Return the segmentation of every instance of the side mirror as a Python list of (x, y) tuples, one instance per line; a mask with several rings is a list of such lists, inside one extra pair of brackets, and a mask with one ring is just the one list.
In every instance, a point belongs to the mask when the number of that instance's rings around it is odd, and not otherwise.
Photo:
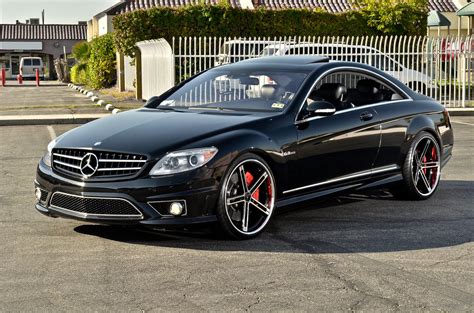
[(320, 101), (322, 100), (318, 101), (315, 101), (308, 105), (307, 110), (311, 116), (328, 116), (333, 115), (336, 111), (336, 110), (335, 106), (331, 103), (326, 101)]
[(145, 107), (150, 108), (156, 108), (160, 101), (161, 100), (160, 97), (156, 96), (153, 96), (147, 100), (145, 104)]

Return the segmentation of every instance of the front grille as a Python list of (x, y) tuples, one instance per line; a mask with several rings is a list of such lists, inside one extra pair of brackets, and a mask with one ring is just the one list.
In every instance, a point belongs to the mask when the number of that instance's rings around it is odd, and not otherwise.
[[(54, 169), (76, 177), (95, 178), (104, 178), (124, 176), (131, 176), (137, 174), (146, 163), (146, 156), (141, 155), (121, 153), (101, 151), (94, 151), (75, 149), (53, 149), (52, 159)], [(98, 166), (95, 172), (89, 176), (85, 176), (81, 170), (81, 163), (83, 159), (88, 153), (94, 154), (98, 160)]]
[(85, 197), (72, 195), (59, 192), (55, 192), (52, 196), (50, 203), (51, 207), (65, 210), (75, 212), (85, 217), (88, 215), (98, 216), (119, 217), (129, 217), (142, 218), (141, 212), (131, 203), (125, 199), (115, 198), (107, 198)]

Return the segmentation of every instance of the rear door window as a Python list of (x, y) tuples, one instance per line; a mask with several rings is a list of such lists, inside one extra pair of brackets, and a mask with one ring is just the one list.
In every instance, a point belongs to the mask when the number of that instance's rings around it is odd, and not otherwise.
[(39, 59), (33, 59), (32, 61), (32, 65), (35, 66), (41, 66), (41, 60)]
[(23, 62), (23, 66), (31, 66), (32, 64), (32, 60), (30, 59), (24, 59)]

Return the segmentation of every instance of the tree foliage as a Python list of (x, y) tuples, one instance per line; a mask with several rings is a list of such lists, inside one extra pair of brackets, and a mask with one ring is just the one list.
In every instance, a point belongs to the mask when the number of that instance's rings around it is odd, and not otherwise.
[(170, 41), (172, 37), (205, 36), (227, 37), (231, 36), (248, 37), (312, 36), (332, 35), (337, 36), (364, 35), (372, 35), (378, 33), (375, 29), (368, 27), (363, 17), (357, 12), (350, 12), (334, 14), (319, 10), (268, 10), (259, 8), (255, 10), (245, 10), (222, 5), (196, 5), (177, 8), (158, 7), (146, 10), (140, 10), (120, 15), (114, 18), (113, 22), (114, 28), (114, 38), (118, 50), (132, 56), (135, 50), (135, 43), (140, 41), (160, 38), (164, 38)]
[(140, 41), (161, 38), (166, 38), (169, 42), (172, 37), (205, 36), (227, 37), (231, 36), (246, 37), (314, 36), (364, 36), (368, 35), (395, 34), (422, 35), (425, 31), (427, 0), (355, 0), (362, 10), (333, 14), (320, 9), (314, 10), (293, 9), (283, 10), (268, 10), (260, 7), (255, 10), (247, 10), (231, 7), (227, 4), (215, 5), (208, 5), (202, 4), (177, 8), (157, 7), (146, 10), (139, 10), (117, 16), (113, 19), (114, 30), (114, 39), (118, 50), (132, 56), (135, 50), (135, 43)]
[(90, 46), (88, 42), (84, 41), (80, 42), (73, 46), (72, 51), (73, 56), (76, 60), (76, 64), (71, 68), (71, 81), (76, 84), (87, 84), (87, 65), (90, 55)]
[(92, 88), (97, 89), (112, 86), (116, 79), (116, 49), (114, 43), (112, 34), (108, 34), (97, 38), (88, 43), (84, 42), (77, 44), (73, 47), (73, 54), (77, 61), (77, 63), (71, 70), (71, 80), (77, 84), (84, 84)]
[(367, 25), (384, 34), (391, 35), (421, 35), (425, 32), (428, 9), (428, 0), (355, 0), (355, 4), (360, 8), (360, 12), (367, 22)]
[(87, 67), (87, 76), (89, 80), (88, 86), (97, 89), (112, 86), (116, 79), (116, 51), (112, 35), (113, 34), (109, 33), (93, 40), (90, 47), (90, 55)]

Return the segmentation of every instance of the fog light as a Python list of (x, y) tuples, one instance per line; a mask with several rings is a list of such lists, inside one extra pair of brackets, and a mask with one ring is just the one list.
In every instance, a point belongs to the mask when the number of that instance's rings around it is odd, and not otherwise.
[(35, 190), (35, 195), (38, 201), (42, 200), (41, 199), (42, 192), (41, 192), (40, 188), (36, 187)]
[(182, 214), (183, 212), (183, 205), (181, 203), (177, 202), (172, 202), (169, 208), (169, 213), (175, 216), (178, 216)]

